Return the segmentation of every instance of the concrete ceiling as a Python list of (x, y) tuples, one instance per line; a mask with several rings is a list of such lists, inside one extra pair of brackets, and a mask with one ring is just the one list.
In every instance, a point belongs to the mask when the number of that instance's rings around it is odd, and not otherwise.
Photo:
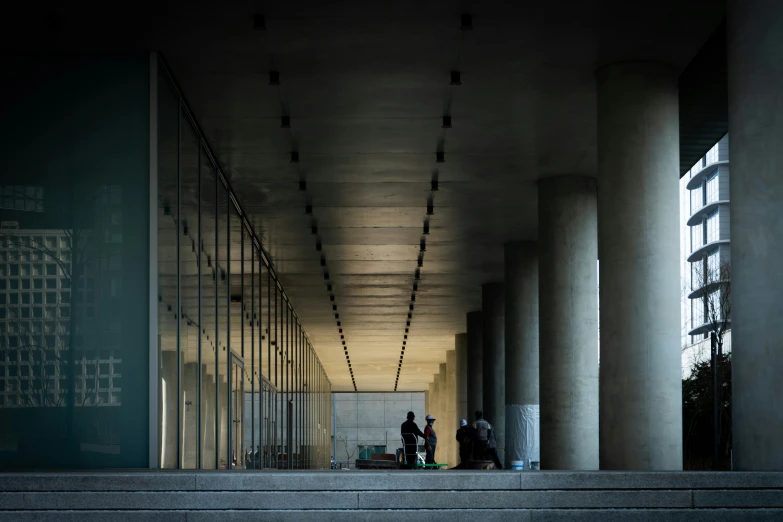
[[(504, 2), (411, 1), (381, 2), (345, 0), (337, 2), (211, 3), (205, 5), (162, 3), (146, 13), (127, 5), (111, 16), (119, 23), (91, 25), (75, 11), (60, 11), (55, 20), (61, 46), (90, 51), (98, 38), (104, 48), (160, 49), (167, 59), (266, 249), (336, 390), (353, 389), (319, 256), (324, 255), (359, 391), (393, 390), (422, 238), (426, 246), (398, 390), (423, 390), (454, 345), (454, 335), (465, 330), (465, 312), (480, 308), (480, 284), (503, 279), (503, 242), (537, 238), (537, 179), (561, 174), (595, 176), (596, 172), (595, 69), (604, 64), (626, 59), (662, 60), (685, 68), (725, 15), (723, 0)], [(460, 30), (460, 13), (473, 14), (473, 30)], [(280, 86), (269, 86), (269, 70), (280, 72)], [(450, 86), (451, 70), (460, 70), (462, 85)], [(254, 29), (255, 13), (264, 14), (265, 29)], [(442, 129), (442, 116), (451, 115), (453, 128)], [(291, 129), (280, 128), (283, 114), (290, 116)], [(290, 163), (290, 151), (299, 151), (300, 163)], [(445, 163), (435, 163), (438, 149), (445, 153)], [(430, 218), (430, 234), (423, 235), (423, 222)], [(427, 216), (428, 198), (432, 198), (433, 215)], [(438, 179), (438, 191), (431, 191), (433, 177)], [(306, 203), (312, 202), (312, 215), (305, 214)]]

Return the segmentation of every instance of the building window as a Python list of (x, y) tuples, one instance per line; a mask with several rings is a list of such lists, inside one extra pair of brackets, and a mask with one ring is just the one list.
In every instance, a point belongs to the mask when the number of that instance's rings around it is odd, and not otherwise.
[(691, 228), (691, 252), (695, 251), (699, 248), (704, 245), (704, 239), (703, 224), (699, 223)]
[(37, 212), (43, 212), (43, 188), (30, 186), (6, 186), (0, 188), (0, 208), (10, 210), (30, 211)]
[(719, 157), (719, 143), (716, 143), (708, 152), (705, 158), (706, 159), (705, 164), (709, 165), (718, 161)]
[(719, 177), (717, 172), (712, 176), (710, 177), (706, 184), (706, 202), (707, 204), (715, 202), (719, 200)]
[(707, 217), (706, 222), (706, 237), (705, 239), (706, 243), (710, 243), (719, 240), (719, 211), (716, 209)]
[(702, 183), (696, 188), (691, 191), (691, 214), (693, 214), (704, 206), (703, 200), (704, 198), (704, 184)]
[(705, 321), (704, 314), (704, 303), (703, 298), (692, 299), (692, 329), (702, 325)]

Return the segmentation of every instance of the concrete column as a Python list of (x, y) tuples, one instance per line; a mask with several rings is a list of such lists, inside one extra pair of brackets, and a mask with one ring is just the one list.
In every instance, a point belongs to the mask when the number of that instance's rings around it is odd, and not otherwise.
[[(439, 373), (435, 373), (433, 377), (433, 390), (432, 399), (431, 410), (425, 413), (433, 416), (437, 418), (438, 415), (439, 403), (440, 398), (439, 397), (440, 388), (439, 377)], [(422, 424), (426, 425), (426, 421)]]
[(198, 374), (199, 370), (198, 363), (185, 363), (182, 374), (183, 379), (182, 390), (182, 465), (182, 469), (196, 469), (197, 464), (198, 446), (198, 410), (199, 406), (198, 395)]
[[(447, 399), (449, 394), (448, 389), (446, 363), (440, 363), (439, 368), (439, 390), (438, 411), (436, 427), (437, 432), (442, 432), (447, 422), (447, 415), (448, 403)], [(439, 437), (438, 445), (443, 450), (446, 446), (446, 441)], [(444, 456), (444, 453), (439, 453), (439, 455)]]
[(594, 178), (558, 177), (539, 181), (539, 259), (540, 411), (541, 469), (569, 470), (596, 470), (599, 466), (598, 352), (596, 184)]
[(531, 462), (540, 462), (539, 426), (540, 422), (539, 397), (539, 370), (538, 247), (535, 241), (509, 243), (505, 245), (505, 354), (506, 456), (506, 467), (510, 467), (512, 461), (523, 460), (527, 466)]
[(679, 249), (679, 189), (677, 175), (679, 164), (679, 136), (677, 74), (667, 65), (647, 62), (626, 62), (605, 67), (598, 72), (598, 205), (601, 313), (600, 420), (601, 468), (613, 470), (682, 470), (682, 398), (680, 341), (681, 325)]
[(214, 375), (207, 373), (206, 366), (202, 370), (202, 396), (203, 400), (202, 409), (202, 423), (203, 427), (202, 438), (203, 443), (202, 456), (202, 467), (205, 469), (215, 469), (215, 421), (216, 415)]
[(779, 101), (783, 75), (780, 65), (780, 54), (783, 50), (783, 3), (755, 0), (729, 0), (728, 7), (729, 126), (731, 171), (731, 249), (734, 262), (731, 272), (731, 300), (732, 344), (738, 348), (732, 352), (733, 463), (736, 470), (783, 471), (783, 453), (780, 448), (783, 429), (783, 379), (783, 340), (777, 327), (783, 314), (783, 271), (780, 264), (783, 253), (780, 231), (783, 225), (783, 187), (780, 176), (783, 169), (783, 126), (783, 107)]
[(435, 381), (437, 381), (433, 375), (433, 381), (429, 383), (428, 392), (425, 398), (425, 412), (414, 412), (417, 416), (418, 420), (418, 424), (422, 424), (422, 422), (426, 415), (430, 413), (433, 409), (436, 399)]
[(446, 419), (448, 423), (441, 426), (441, 430), (444, 434), (444, 438), (449, 442), (448, 449), (448, 459), (445, 461), (452, 467), (456, 466), (459, 462), (457, 447), (455, 436), (459, 420), (457, 419), (456, 402), (457, 395), (456, 390), (456, 350), (451, 350), (447, 352), (447, 361), (446, 365), (447, 373), (447, 404)]
[(501, 462), (504, 462), (505, 444), (505, 352), (504, 341), (505, 337), (504, 312), (505, 300), (503, 283), (488, 283), (482, 285), (482, 310), (483, 386), (484, 418), (494, 427), (496, 439), (498, 456)]
[(455, 398), (457, 422), (464, 418), (470, 422), (471, 420), (468, 414), (467, 405), (467, 336), (465, 333), (455, 334)]
[(466, 336), (467, 346), (467, 400), (468, 422), (471, 423), (475, 420), (474, 413), (478, 410), (483, 410), (483, 337), (482, 333), (483, 321), (481, 310), (467, 313), (467, 332)]
[(175, 351), (163, 351), (160, 353), (161, 359), (161, 365), (160, 369), (161, 381), (160, 407), (161, 415), (161, 438), (160, 467), (167, 469), (177, 469), (177, 439), (178, 435), (177, 420), (178, 409), (177, 404), (177, 355)]

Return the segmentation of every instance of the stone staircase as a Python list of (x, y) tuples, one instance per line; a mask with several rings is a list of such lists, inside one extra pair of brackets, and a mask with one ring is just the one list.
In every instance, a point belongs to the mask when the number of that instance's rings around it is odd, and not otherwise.
[(410, 521), (597, 521), (783, 521), (783, 473), (695, 473), (451, 471), (282, 471), (242, 471), (226, 472), (146, 471), (31, 473), (0, 473), (0, 521), (127, 522), (167, 520), (185, 522), (269, 520)]

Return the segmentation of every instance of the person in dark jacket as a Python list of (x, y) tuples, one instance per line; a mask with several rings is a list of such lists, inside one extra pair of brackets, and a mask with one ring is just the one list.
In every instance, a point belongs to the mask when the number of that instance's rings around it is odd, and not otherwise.
[(426, 440), (424, 433), (422, 432), (414, 421), (415, 417), (414, 412), (410, 411), (407, 414), (407, 419), (401, 426), (401, 433), (403, 440), (403, 452), (405, 456), (406, 465), (415, 465), (417, 462), (417, 454), (418, 448), (417, 437), (420, 437)]
[(460, 426), (456, 433), (456, 439), (459, 445), (460, 464), (464, 464), (472, 460), (473, 448), (473, 444), (475, 437), (475, 430), (472, 426), (468, 426), (466, 419), (461, 419)]

